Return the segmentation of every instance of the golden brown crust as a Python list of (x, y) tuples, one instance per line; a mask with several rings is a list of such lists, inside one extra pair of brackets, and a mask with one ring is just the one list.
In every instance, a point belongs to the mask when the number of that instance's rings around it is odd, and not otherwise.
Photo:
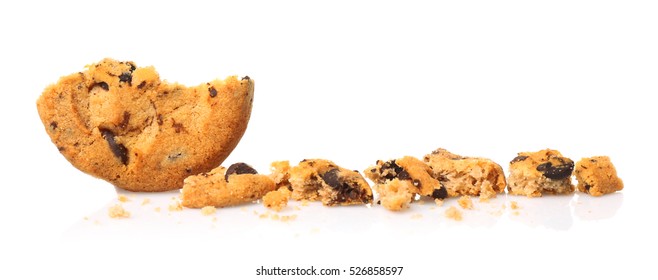
[(617, 175), (616, 170), (609, 157), (605, 156), (594, 156), (596, 157), (584, 158), (576, 163), (575, 174), (578, 183), (577, 187), (580, 192), (584, 192), (594, 196), (599, 196), (620, 191), (624, 188), (623, 182)]
[(85, 71), (63, 77), (56, 84), (48, 86), (37, 101), (37, 107), (42, 121), (52, 141), (63, 155), (77, 168), (84, 172), (106, 180), (118, 187), (133, 191), (163, 191), (181, 188), (185, 177), (207, 171), (219, 165), (235, 147), (245, 131), (250, 115), (253, 98), (254, 82), (248, 78), (230, 77), (224, 80), (217, 80), (190, 88), (161, 81), (153, 67), (137, 68), (134, 63), (105, 59), (98, 63), (88, 66)]

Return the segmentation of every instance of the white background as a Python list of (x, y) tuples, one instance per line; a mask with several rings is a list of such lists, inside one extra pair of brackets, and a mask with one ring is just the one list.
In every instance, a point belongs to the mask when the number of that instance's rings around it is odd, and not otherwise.
[[(508, 279), (574, 277), (617, 279), (624, 277), (655, 277), (656, 234), (655, 132), (658, 61), (658, 10), (652, 1), (407, 1), (392, 2), (338, 1), (261, 1), (145, 3), (134, 1), (87, 2), (51, 1), (5, 1), (0, 4), (0, 57), (2, 146), (1, 260), (0, 278), (109, 278), (130, 279), (139, 277), (203, 279), (254, 278), (259, 266), (303, 267), (404, 266), (403, 275), (389, 279), (502, 277)], [(266, 213), (261, 204), (218, 210), (216, 223), (192, 209), (168, 214), (166, 207), (171, 194), (128, 194), (133, 217), (127, 220), (110, 220), (106, 208), (117, 203), (114, 187), (75, 170), (51, 143), (38, 118), (35, 102), (42, 90), (63, 75), (75, 72), (105, 57), (134, 61), (140, 66), (154, 65), (163, 79), (193, 85), (230, 75), (248, 75), (256, 81), (255, 100), (251, 121), (243, 140), (226, 162), (245, 161), (264, 172), (271, 161), (326, 157), (345, 167), (362, 170), (375, 161), (410, 155), (421, 157), (439, 146), (464, 155), (490, 157), (505, 167), (517, 152), (553, 148), (576, 160), (586, 156), (610, 155), (626, 185), (624, 192), (596, 200), (584, 195), (530, 199), (503, 196), (466, 213), (461, 223), (443, 217), (445, 207), (433, 209), (431, 204), (415, 205), (411, 211), (395, 214), (378, 207), (326, 208), (315, 204), (282, 213), (299, 217), (288, 223), (259, 218), (251, 212)], [(164, 206), (161, 214), (139, 205), (144, 197)], [(517, 216), (508, 208), (497, 214), (511, 199), (522, 205)]]

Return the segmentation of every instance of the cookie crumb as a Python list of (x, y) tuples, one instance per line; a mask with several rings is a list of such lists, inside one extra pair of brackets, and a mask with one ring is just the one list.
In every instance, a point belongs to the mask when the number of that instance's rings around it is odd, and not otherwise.
[(440, 199), (435, 199), (434, 201), (437, 206), (439, 207), (443, 206), (444, 202), (444, 200)]
[(279, 215), (275, 213), (276, 214), (272, 214), (271, 217), (272, 220), (280, 220), (280, 216)]
[(142, 202), (141, 205), (146, 205), (150, 203), (150, 199), (149, 198), (145, 198)]
[(120, 204), (116, 204), (108, 209), (108, 214), (110, 218), (129, 218), (130, 216), (130, 212), (126, 211)]
[(182, 205), (181, 205), (180, 201), (176, 201), (175, 203), (168, 206), (169, 211), (182, 211), (183, 209)]
[(471, 196), (463, 196), (458, 199), (458, 204), (464, 209), (473, 209), (473, 203), (470, 197)]
[(281, 216), (281, 221), (284, 222), (292, 221), (296, 219), (297, 217), (297, 215), (285, 215)]
[(119, 195), (118, 198), (119, 201), (123, 203), (131, 201), (130, 200), (130, 199), (124, 195)]
[(280, 211), (286, 207), (291, 195), (291, 191), (286, 188), (288, 187), (282, 187), (277, 190), (268, 192), (262, 199), (264, 205), (268, 208), (276, 211)]
[(455, 206), (450, 206), (445, 212), (445, 216), (456, 221), (460, 221), (463, 219), (462, 214)]
[(307, 200), (302, 200), (301, 202), (301, 206), (309, 206), (309, 201)]
[(206, 216), (208, 216), (212, 215), (216, 213), (216, 208), (213, 206), (206, 206), (201, 209), (201, 213)]
[(269, 217), (269, 213), (262, 213), (264, 214), (260, 214), (259, 217), (261, 219), (265, 219)]
[(161, 208), (159, 207), (155, 207), (154, 210), (156, 212), (160, 212), (161, 210)]
[(511, 201), (510, 204), (510, 208), (514, 210), (518, 209), (520, 208), (517, 202), (515, 201)]

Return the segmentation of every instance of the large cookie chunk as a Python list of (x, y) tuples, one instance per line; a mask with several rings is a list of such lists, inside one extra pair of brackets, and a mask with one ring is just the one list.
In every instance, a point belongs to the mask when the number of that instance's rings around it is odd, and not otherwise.
[(584, 158), (576, 163), (575, 174), (578, 183), (577, 187), (580, 192), (584, 192), (594, 196), (599, 196), (622, 190), (624, 187), (623, 181), (617, 176), (616, 170), (609, 157), (605, 156), (596, 156), (589, 158)]
[(248, 77), (239, 79), (235, 76), (202, 84), (195, 87), (187, 87), (162, 81), (153, 67), (137, 68), (134, 63), (105, 59), (98, 63), (88, 66), (85, 71), (63, 77), (56, 84), (48, 86), (37, 101), (37, 107), (42, 121), (52, 141), (69, 162), (81, 171), (106, 180), (118, 187), (133, 191), (163, 191), (181, 188), (185, 177), (208, 171), (221, 164), (238, 143), (247, 127), (253, 100), (254, 82)]
[(537, 152), (521, 152), (511, 161), (509, 167), (508, 188), (509, 194), (520, 195), (524, 195), (530, 197), (538, 197), (544, 194), (566, 194), (573, 193), (575, 188), (571, 181), (571, 177), (574, 167), (574, 162), (570, 159), (562, 156), (559, 151), (549, 149), (545, 149)]
[(424, 161), (431, 167), (432, 171), (433, 177), (439, 180), (446, 188), (449, 196), (453, 197), (465, 195), (472, 196), (479, 196), (483, 199), (493, 198), (499, 193), (504, 192), (506, 184), (505, 176), (502, 167), (491, 160), (485, 158), (467, 157), (454, 154), (444, 149), (440, 148), (425, 156)]
[(322, 201), (323, 205), (330, 206), (343, 205), (366, 204), (371, 203), (373, 199), (372, 191), (369, 185), (359, 172), (343, 168), (330, 161), (321, 159), (307, 159), (302, 161), (296, 166), (290, 169), (289, 177), (289, 181), (292, 188), (292, 198), (296, 200)]

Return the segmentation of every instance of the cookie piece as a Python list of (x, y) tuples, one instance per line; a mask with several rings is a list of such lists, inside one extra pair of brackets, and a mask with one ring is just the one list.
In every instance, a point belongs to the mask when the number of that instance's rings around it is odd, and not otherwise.
[(496, 197), (497, 193), (504, 192), (506, 184), (505, 176), (501, 166), (489, 159), (473, 157), (466, 157), (454, 154), (444, 149), (440, 148), (424, 157), (424, 161), (429, 165), (432, 170), (433, 177), (440, 181), (447, 190), (449, 197), (465, 196), (480, 196), (480, 198), (485, 199)]
[(376, 190), (379, 195), (379, 203), (385, 208), (392, 211), (399, 211), (408, 208), (410, 203), (414, 200), (414, 197), (417, 192), (417, 188), (412, 185), (411, 181), (407, 180), (401, 180), (395, 177), (394, 179), (385, 181), (381, 183), (376, 184)]
[(609, 157), (605, 156), (594, 156), (596, 157), (584, 158), (576, 163), (575, 171), (575, 175), (578, 182), (577, 187), (579, 191), (595, 196), (599, 196), (622, 190), (624, 186), (622, 180), (617, 175), (616, 170)]
[(385, 184), (395, 179), (403, 181), (409, 181), (412, 187), (410, 189), (412, 199), (417, 194), (434, 198), (435, 199), (443, 199), (447, 197), (447, 190), (439, 181), (432, 177), (432, 170), (426, 163), (414, 157), (406, 156), (399, 159), (386, 161), (378, 160), (375, 166), (370, 167), (364, 171), (364, 174), (375, 183), (375, 189), (380, 194), (380, 198), (385, 197), (386, 192), (383, 193), (378, 190)]
[(289, 179), (292, 189), (292, 198), (296, 200), (322, 201), (323, 205), (329, 206), (340, 205), (367, 204), (372, 202), (373, 196), (369, 185), (358, 171), (354, 171), (343, 168), (330, 161), (321, 159), (305, 159), (296, 166), (290, 169)]
[(267, 193), (276, 189), (276, 184), (269, 176), (257, 174), (255, 170), (249, 166), (243, 163), (237, 163), (225, 168), (220, 166), (207, 173), (191, 176), (184, 180), (184, 185), (182, 189), (182, 205), (189, 208), (201, 208), (206, 206), (223, 207), (232, 206), (250, 202), (260, 199)]
[(268, 192), (262, 199), (264, 206), (275, 211), (279, 211), (286, 207), (289, 200), (291, 196), (291, 191), (286, 187), (281, 187), (276, 190)]
[(254, 86), (254, 81), (248, 77), (241, 78), (231, 77), (188, 88), (179, 84), (162, 81), (153, 67), (138, 68), (133, 62), (121, 62), (110, 59), (105, 59), (88, 67), (85, 71), (60, 78), (57, 84), (48, 86), (37, 101), (38, 112), (49, 136), (58, 149), (71, 164), (83, 172), (104, 179), (120, 188), (132, 191), (164, 191), (181, 188), (186, 177), (208, 171), (221, 164), (237, 144), (246, 129), (252, 106)]
[(271, 173), (270, 176), (274, 181), (278, 187), (287, 187), (292, 192), (292, 188), (289, 181), (290, 177), (290, 166), (289, 161), (276, 161), (271, 163), (270, 168)]
[(520, 152), (509, 164), (508, 190), (510, 194), (521, 195), (525, 195), (529, 197), (538, 197), (544, 194), (566, 194), (574, 192), (574, 186), (571, 181), (571, 177), (574, 167), (574, 162), (570, 159), (562, 156), (558, 150), (545, 149), (537, 152)]

